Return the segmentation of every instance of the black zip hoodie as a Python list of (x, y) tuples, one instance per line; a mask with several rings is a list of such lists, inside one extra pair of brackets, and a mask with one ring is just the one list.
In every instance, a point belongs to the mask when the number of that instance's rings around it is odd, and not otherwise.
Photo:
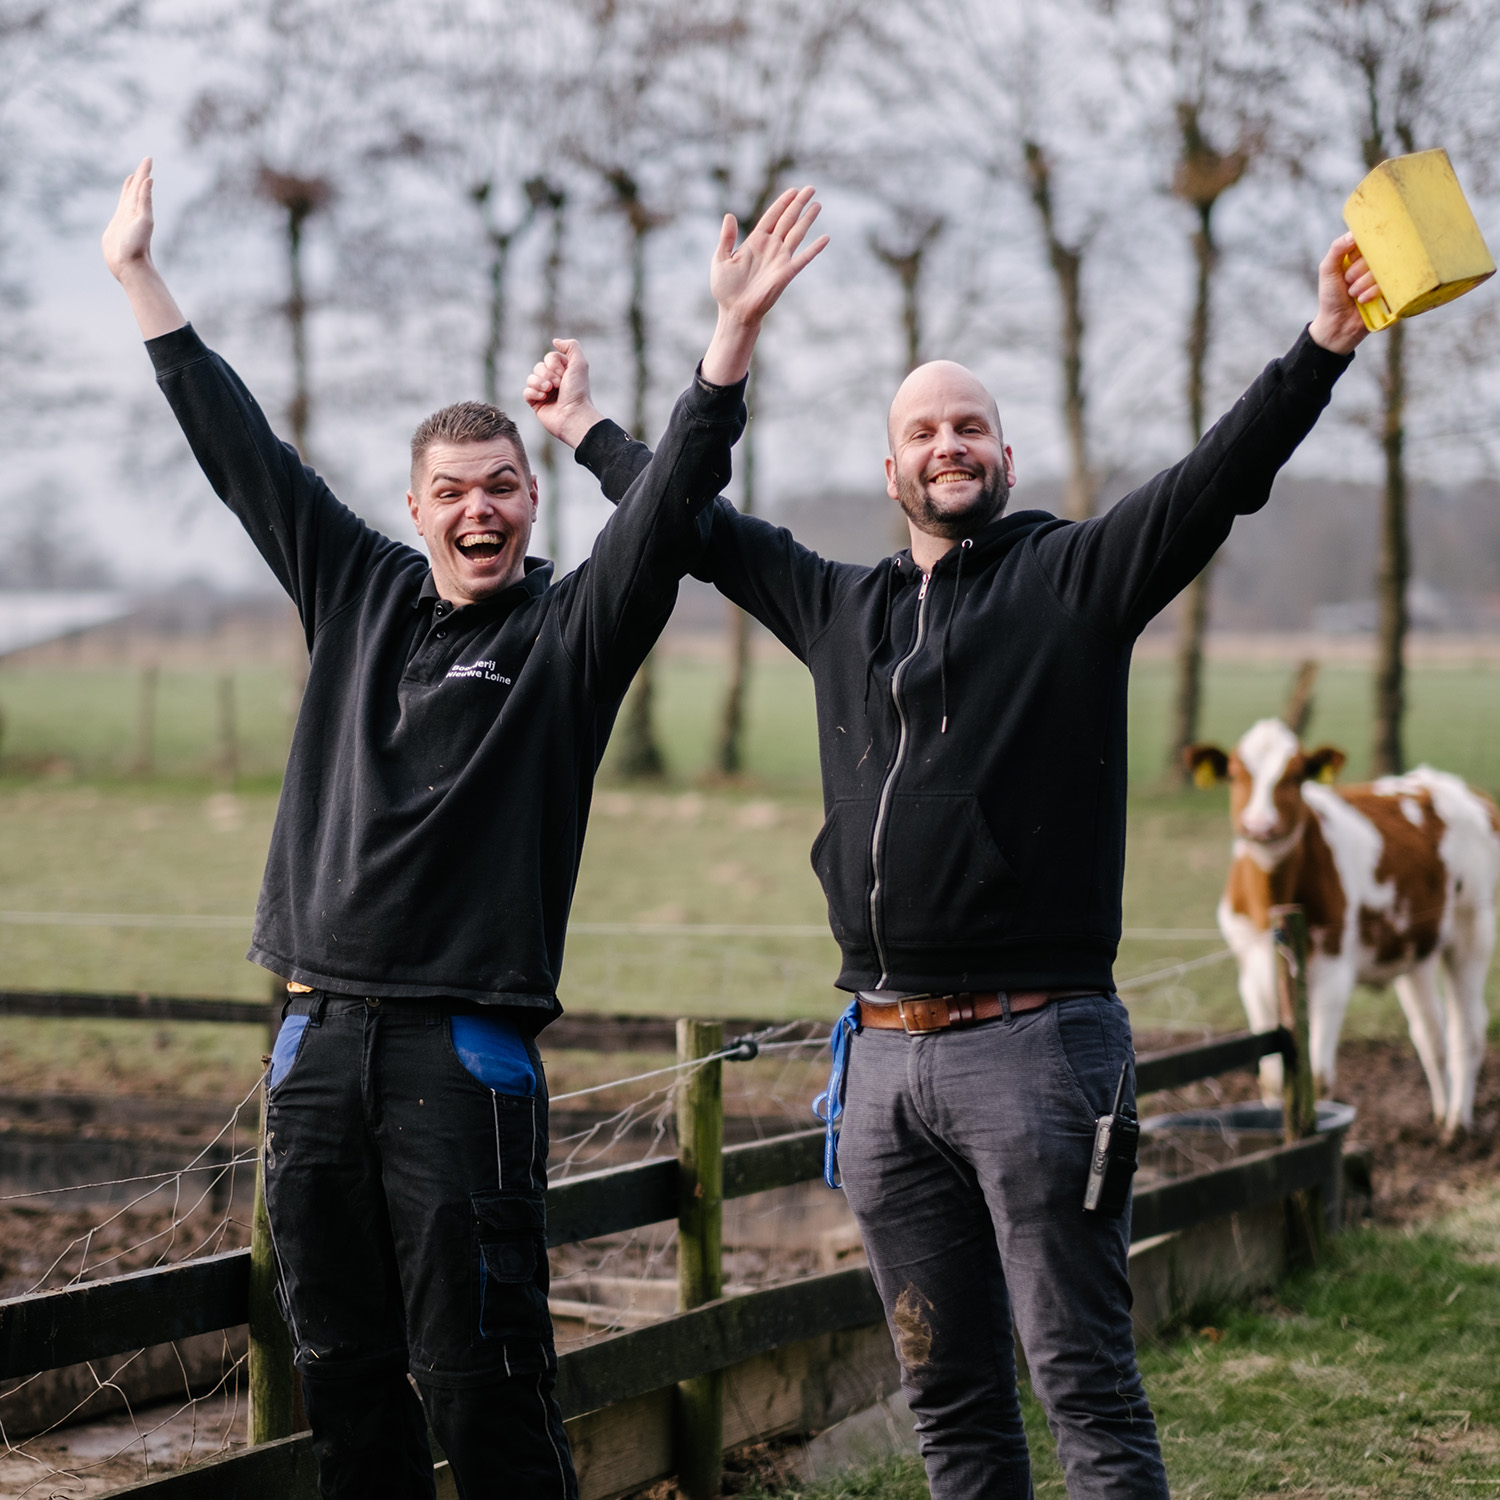
[(678, 582), (700, 545), (696, 517), (724, 484), (744, 418), (743, 386), (716, 388), (699, 380), (679, 399), (655, 459), (640, 468), (585, 564), (554, 584), (550, 562), (527, 558), (523, 580), (492, 598), (458, 609), (438, 597), (426, 557), (366, 526), (273, 432), (251, 394), (187, 326), (148, 343), (159, 381), (209, 482), (242, 523), (300, 612), (311, 657), (258, 906), (250, 959), (287, 978), (332, 991), (392, 997), (448, 996), (529, 1008), (536, 1027), (559, 1011), (555, 994), (594, 776), (621, 699), (675, 604)]
[[(1286, 357), (1272, 362), (1191, 454), (1092, 520), (1074, 524), (1035, 510), (1001, 516), (946, 554), (925, 578), (905, 550), (873, 568), (827, 561), (798, 544), (788, 531), (739, 514), (721, 497), (702, 520), (703, 551), (694, 571), (759, 620), (809, 667), (815, 686), (826, 821), (811, 851), (843, 957), (840, 988), (913, 992), (1110, 986), (1120, 932), (1127, 773), (1127, 687), (1132, 644), (1143, 628), (1209, 561), (1235, 519), (1264, 505), (1276, 473), (1316, 421), (1349, 357), (1323, 351), (1305, 332)], [(599, 423), (577, 450), (611, 499), (621, 496), (650, 455), (612, 423)]]

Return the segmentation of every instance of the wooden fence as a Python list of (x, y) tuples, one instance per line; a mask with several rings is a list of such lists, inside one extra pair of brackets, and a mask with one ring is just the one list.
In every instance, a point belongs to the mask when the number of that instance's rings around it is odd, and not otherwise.
[[(9, 990), (0, 989), (0, 1015), (66, 1019), (114, 1019), (251, 1025), (269, 1027), (273, 1043), (285, 997), (280, 981), (275, 982), (270, 1003), (214, 997), (163, 996), (146, 993)], [(586, 1050), (610, 1053), (672, 1051), (675, 1045), (675, 1020), (670, 1017), (569, 1012), (549, 1025), (544, 1035), (547, 1050)], [(726, 1034), (751, 1033), (765, 1026), (764, 1020), (723, 1020)], [(806, 1021), (797, 1028), (805, 1035), (814, 1036), (828, 1032), (827, 1024)]]
[[(723, 1201), (818, 1179), (824, 1166), (821, 1128), (723, 1149), (719, 1060), (686, 1072), (679, 1105), (679, 1155), (601, 1170), (557, 1183), (547, 1193), (547, 1241), (553, 1246), (678, 1220), (680, 1312), (654, 1324), (600, 1339), (560, 1357), (557, 1390), (582, 1479), (583, 1500), (599, 1500), (676, 1473), (693, 1500), (717, 1493), (724, 1446), (784, 1432), (818, 1430), (890, 1393), (891, 1352), (879, 1298), (866, 1268), (837, 1271), (723, 1297), (718, 1247)], [(119, 1492), (179, 1500), (315, 1496), (315, 1467), (307, 1434), (294, 1434), (289, 1345), (270, 1305), (268, 1262), (257, 1246), (0, 1303), (0, 1379), (17, 1377), (250, 1323), (254, 1445)], [(1243, 1033), (1138, 1059), (1137, 1090), (1142, 1096), (1249, 1066), (1276, 1052), (1287, 1061), (1287, 1123), (1284, 1143), (1187, 1176), (1143, 1185), (1134, 1196), (1132, 1238), (1136, 1242), (1281, 1201), (1303, 1205), (1301, 1222), (1314, 1247), (1323, 1227), (1319, 1195), (1340, 1183), (1340, 1136), (1313, 1133), (1302, 1004), (1300, 913), (1280, 913), (1284, 1026), (1270, 1033)], [(689, 1061), (718, 1050), (719, 1024), (683, 1021), (677, 1024), (678, 1055)]]

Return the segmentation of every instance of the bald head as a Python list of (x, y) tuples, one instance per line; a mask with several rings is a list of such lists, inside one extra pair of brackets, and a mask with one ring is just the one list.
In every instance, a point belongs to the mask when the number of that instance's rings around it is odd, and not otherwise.
[(1003, 513), (1016, 477), (1009, 450), (1005, 447), (997, 405), (992, 395), (970, 370), (952, 361), (940, 360), (918, 366), (902, 381), (887, 416), (890, 454), (885, 463), (889, 495), (902, 505), (912, 528), (913, 557), (931, 555), (926, 539), (948, 544), (973, 534)]
[(998, 406), (986, 387), (967, 367), (951, 360), (934, 360), (915, 367), (904, 379), (892, 401), (888, 416), (888, 439), (894, 456), (899, 435), (914, 421), (931, 420), (938, 412), (967, 407), (986, 413), (996, 435), (1003, 439)]

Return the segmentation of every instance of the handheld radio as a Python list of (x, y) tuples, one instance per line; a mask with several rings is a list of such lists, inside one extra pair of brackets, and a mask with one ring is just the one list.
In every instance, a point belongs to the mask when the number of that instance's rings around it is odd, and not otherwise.
[(1137, 1168), (1137, 1152), (1140, 1130), (1134, 1110), (1125, 1106), (1125, 1089), (1130, 1064), (1128, 1059), (1123, 1063), (1111, 1112), (1098, 1119), (1090, 1168), (1083, 1204), (1085, 1211), (1116, 1219), (1123, 1214), (1129, 1194), (1132, 1177)]

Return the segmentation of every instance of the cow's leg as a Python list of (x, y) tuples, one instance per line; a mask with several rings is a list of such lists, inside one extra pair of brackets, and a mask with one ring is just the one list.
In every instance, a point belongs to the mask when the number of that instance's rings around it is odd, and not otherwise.
[[(1228, 925), (1221, 907), (1220, 925), (1237, 957), (1239, 968), (1239, 991), (1251, 1031), (1261, 1032), (1275, 1029), (1279, 1023), (1279, 1010), (1276, 992), (1272, 935), (1254, 931), (1246, 919), (1237, 917)], [(1262, 1059), (1260, 1066), (1261, 1099), (1268, 1104), (1279, 1104), (1282, 1096), (1283, 1080), (1282, 1059), (1278, 1053)]]
[(1488, 1021), (1485, 997), (1485, 983), (1494, 947), (1494, 914), (1461, 909), (1456, 914), (1454, 935), (1443, 955), (1442, 971), (1447, 1009), (1447, 1073), (1449, 1088), (1443, 1133), (1448, 1140), (1472, 1128), (1477, 1078), (1484, 1054)]
[(1337, 1047), (1355, 979), (1353, 968), (1344, 959), (1331, 959), (1315, 953), (1309, 959), (1308, 970), (1309, 1046), (1316, 1098), (1329, 1097), (1336, 1080)]
[(1437, 982), (1438, 958), (1434, 955), (1406, 974), (1395, 979), (1394, 987), (1407, 1019), (1411, 1037), (1429, 1083), (1435, 1122), (1443, 1123), (1446, 1117), (1449, 1099), (1445, 1059), (1446, 1046), (1444, 1018)]

